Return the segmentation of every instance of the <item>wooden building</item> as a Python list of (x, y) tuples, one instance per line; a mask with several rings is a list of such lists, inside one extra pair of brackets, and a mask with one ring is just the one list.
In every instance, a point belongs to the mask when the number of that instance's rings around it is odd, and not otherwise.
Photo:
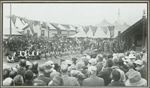
[(127, 51), (128, 50), (133, 50), (140, 51), (144, 48), (147, 48), (147, 35), (148, 31), (147, 24), (147, 20), (145, 16), (143, 16), (142, 19), (141, 19), (137, 22), (131, 26), (126, 30), (120, 34), (117, 38), (121, 40), (119, 41), (123, 41), (125, 43), (125, 47), (123, 48)]

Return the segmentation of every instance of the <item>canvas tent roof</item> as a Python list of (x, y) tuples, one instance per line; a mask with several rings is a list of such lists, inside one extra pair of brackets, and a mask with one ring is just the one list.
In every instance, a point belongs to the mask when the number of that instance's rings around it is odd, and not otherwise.
[(98, 27), (96, 32), (94, 36), (94, 38), (110, 38), (110, 35), (108, 31), (107, 34), (105, 34), (101, 27)]
[(112, 26), (111, 22), (110, 24), (106, 19), (104, 19), (99, 23), (98, 22), (97, 26)]
[(93, 32), (91, 27), (89, 27), (89, 29), (87, 33), (87, 37), (89, 37), (93, 38)]
[(82, 27), (83, 26), (80, 26), (76, 29), (81, 30), (76, 34), (69, 37), (87, 37), (87, 36)]

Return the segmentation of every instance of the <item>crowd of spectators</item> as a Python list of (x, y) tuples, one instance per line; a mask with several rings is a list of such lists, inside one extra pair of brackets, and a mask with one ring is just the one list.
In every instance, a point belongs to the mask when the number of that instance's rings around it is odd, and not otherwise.
[(36, 62), (32, 62), (32, 63), (26, 59), (23, 59), (23, 58), (19, 60), (19, 64), (14, 67), (10, 67), (3, 64), (3, 86), (147, 86), (147, 52), (144, 50), (140, 52), (133, 51), (129, 51), (124, 53), (116, 53), (104, 54), (100, 53), (96, 55), (93, 55), (83, 54), (81, 58), (70, 58), (70, 60), (64, 60), (59, 64), (50, 60), (44, 63), (45, 64), (40, 64)]

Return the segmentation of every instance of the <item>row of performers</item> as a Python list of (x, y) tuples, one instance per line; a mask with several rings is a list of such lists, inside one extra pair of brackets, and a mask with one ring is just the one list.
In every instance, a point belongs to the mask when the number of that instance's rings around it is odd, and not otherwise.
[(6, 54), (7, 58), (7, 62), (12, 63), (13, 62), (17, 62), (21, 59), (25, 59), (29, 60), (33, 59), (31, 60), (40, 59), (40, 52), (38, 51), (31, 51), (33, 52), (25, 51), (21, 51), (19, 52), (8, 53)]

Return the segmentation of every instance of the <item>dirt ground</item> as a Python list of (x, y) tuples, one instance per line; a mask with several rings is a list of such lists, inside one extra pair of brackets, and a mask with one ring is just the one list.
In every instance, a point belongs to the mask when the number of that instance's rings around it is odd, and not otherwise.
[[(39, 65), (44, 63), (49, 60), (51, 60), (55, 63), (61, 64), (60, 63), (60, 59), (66, 60), (70, 60), (74, 57), (76, 57), (79, 61), (81, 59), (82, 55), (80, 54), (70, 54), (72, 55), (67, 55), (58, 57), (57, 59), (53, 57), (52, 58), (48, 58), (48, 59), (43, 58), (40, 60), (30, 60), (31, 63), (36, 61), (37, 63), (38, 61)], [(7, 66), (14, 67), (18, 64), (18, 62), (12, 63), (8, 63), (6, 60), (6, 56), (3, 56), (3, 64), (6, 64)]]

